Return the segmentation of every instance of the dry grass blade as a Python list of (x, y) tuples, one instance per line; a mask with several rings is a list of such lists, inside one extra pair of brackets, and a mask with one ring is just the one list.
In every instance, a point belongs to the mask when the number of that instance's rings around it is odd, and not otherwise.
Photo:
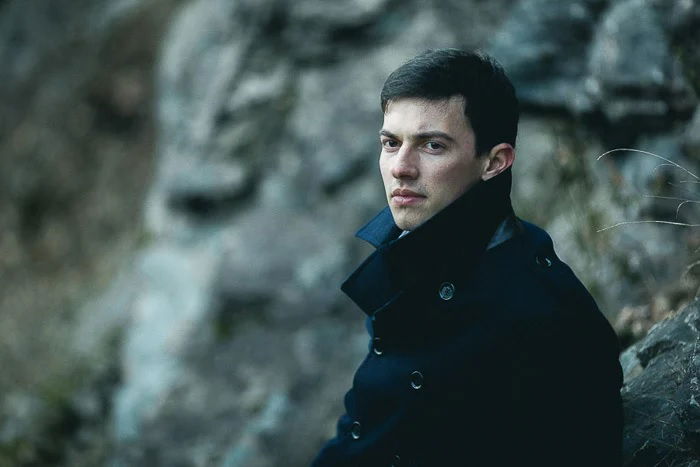
[(596, 232), (600, 232), (617, 227), (623, 225), (633, 224), (652, 223), (666, 224), (679, 226), (690, 227), (700, 227), (700, 224), (691, 224), (679, 222), (666, 221), (656, 220), (642, 220), (640, 221), (627, 221), (619, 222), (610, 226), (605, 227), (597, 230)]
[[(656, 170), (662, 167), (670, 166), (681, 170), (696, 180), (683, 180), (678, 183), (700, 183), (700, 177), (677, 163), (660, 155), (647, 151), (631, 148), (617, 148), (605, 152), (595, 160), (599, 160), (605, 156), (615, 152), (633, 152), (648, 155), (666, 162), (653, 168)], [(624, 221), (596, 230), (597, 233), (601, 232), (624, 225), (650, 223), (663, 224), (687, 227), (700, 227), (700, 224), (694, 224), (681, 222), (658, 220), (641, 220), (637, 221)], [(680, 209), (683, 205), (693, 203), (700, 204), (700, 201), (686, 198), (666, 197), (662, 196), (644, 195), (653, 198), (676, 200), (680, 202), (676, 209), (676, 217), (678, 217)], [(675, 184), (669, 183), (673, 186)]]
[(630, 148), (617, 148), (608, 151), (600, 155), (597, 159), (598, 160), (609, 154), (616, 152), (633, 152), (640, 153), (654, 157), (660, 159), (664, 161), (669, 165), (673, 166), (680, 169), (688, 174), (700, 182), (700, 177), (691, 172), (687, 169), (676, 163), (664, 157), (654, 153), (642, 150)]

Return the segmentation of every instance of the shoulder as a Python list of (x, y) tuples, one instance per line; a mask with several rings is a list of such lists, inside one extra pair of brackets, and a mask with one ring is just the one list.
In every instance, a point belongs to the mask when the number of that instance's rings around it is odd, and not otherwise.
[(557, 256), (551, 236), (543, 229), (526, 221), (521, 221), (521, 234), (486, 253), (474, 280), (478, 288), (486, 293), (483, 298), (491, 310), (496, 310), (515, 330), (550, 329), (555, 332), (571, 335), (602, 336), (610, 342), (616, 339), (614, 332), (591, 295), (569, 266)]

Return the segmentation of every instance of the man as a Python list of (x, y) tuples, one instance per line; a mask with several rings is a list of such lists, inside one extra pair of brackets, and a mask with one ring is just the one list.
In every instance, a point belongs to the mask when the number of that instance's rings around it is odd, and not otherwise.
[(312, 466), (511, 466), (604, 467), (621, 465), (622, 408), (619, 391), (622, 383), (617, 337), (582, 284), (555, 254), (550, 237), (541, 229), (515, 217), (510, 202), (511, 168), (514, 161), (519, 106), (512, 85), (499, 65), (485, 55), (451, 49), (424, 52), (390, 74), (380, 95), (385, 121), (380, 132), (381, 150), (379, 165), (389, 205), (356, 234), (378, 248), (341, 286), (366, 314), (371, 349), (354, 376), (352, 388), (344, 398), (346, 412), (337, 423), (337, 436), (328, 442), (315, 459)]

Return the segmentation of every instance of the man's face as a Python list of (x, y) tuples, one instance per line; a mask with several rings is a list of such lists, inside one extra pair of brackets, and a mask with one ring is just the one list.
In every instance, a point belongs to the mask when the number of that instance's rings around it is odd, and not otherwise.
[(380, 158), (380, 168), (388, 202), (396, 224), (402, 230), (412, 230), (459, 197), (478, 181), (488, 161), (487, 157), (476, 158), (475, 137), (464, 113), (464, 102), (462, 96), (454, 96), (448, 99), (434, 101), (417, 98), (404, 98), (388, 102), (380, 135), (382, 147)]

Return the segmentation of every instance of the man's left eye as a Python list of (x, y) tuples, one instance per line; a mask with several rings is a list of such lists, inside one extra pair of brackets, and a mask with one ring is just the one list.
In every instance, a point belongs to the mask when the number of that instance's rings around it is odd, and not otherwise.
[(438, 151), (444, 149), (444, 145), (440, 144), (441, 143), (434, 142), (430, 141), (432, 142), (428, 142), (425, 144), (426, 148), (432, 151)]

